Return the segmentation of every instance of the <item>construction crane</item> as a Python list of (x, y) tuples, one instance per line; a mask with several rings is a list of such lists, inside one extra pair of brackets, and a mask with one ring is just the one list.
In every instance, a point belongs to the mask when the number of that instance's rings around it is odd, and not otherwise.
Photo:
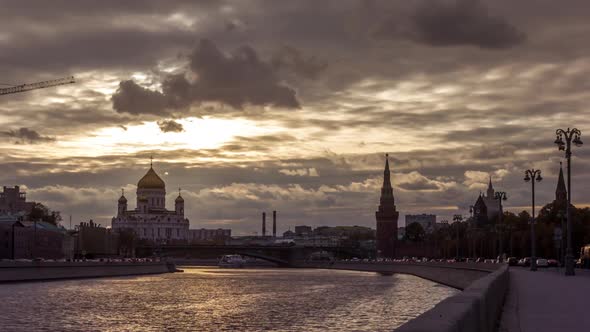
[(0, 95), (4, 95), (9, 94), (24, 92), (32, 90), (50, 87), (69, 84), (75, 83), (75, 80), (73, 76), (61, 78), (58, 79), (39, 82), (27, 84), (16, 85), (5, 88), (0, 88)]

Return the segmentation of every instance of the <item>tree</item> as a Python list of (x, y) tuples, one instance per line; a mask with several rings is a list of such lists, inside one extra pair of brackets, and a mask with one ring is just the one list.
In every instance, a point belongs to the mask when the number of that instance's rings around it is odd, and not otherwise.
[(414, 242), (420, 242), (424, 240), (425, 236), (425, 232), (423, 228), (419, 223), (415, 222), (414, 222), (406, 226), (405, 235), (405, 239)]
[(34, 203), (30, 213), (27, 216), (28, 219), (32, 221), (42, 221), (50, 223), (57, 226), (62, 219), (59, 211), (53, 211), (44, 205), (40, 203)]

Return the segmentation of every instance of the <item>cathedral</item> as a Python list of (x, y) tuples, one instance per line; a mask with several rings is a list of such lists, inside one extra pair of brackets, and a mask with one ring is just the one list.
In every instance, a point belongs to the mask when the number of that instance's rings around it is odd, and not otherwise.
[(136, 235), (140, 239), (161, 243), (183, 242), (189, 239), (189, 220), (184, 217), (184, 200), (179, 191), (179, 195), (175, 200), (175, 210), (166, 210), (166, 192), (165, 183), (154, 170), (150, 163), (150, 167), (146, 174), (140, 179), (137, 185), (137, 197), (136, 208), (132, 210), (128, 210), (127, 200), (123, 192), (118, 201), (118, 209), (117, 216), (112, 218), (112, 228), (115, 230), (132, 230)]
[(498, 201), (495, 198), (495, 190), (493, 187), (491, 177), (490, 177), (487, 190), (485, 195), (480, 193), (473, 207), (473, 218), (475, 223), (479, 225), (484, 225), (488, 223), (493, 223), (497, 219), (500, 209)]

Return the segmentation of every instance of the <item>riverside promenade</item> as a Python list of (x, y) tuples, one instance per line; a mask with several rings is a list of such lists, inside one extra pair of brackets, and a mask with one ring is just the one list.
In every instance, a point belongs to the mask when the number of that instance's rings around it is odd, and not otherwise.
[(499, 332), (585, 332), (590, 331), (590, 270), (576, 269), (576, 275), (568, 277), (563, 275), (563, 269), (540, 269), (534, 272), (518, 267), (510, 267), (509, 272), (509, 288), (502, 315)]

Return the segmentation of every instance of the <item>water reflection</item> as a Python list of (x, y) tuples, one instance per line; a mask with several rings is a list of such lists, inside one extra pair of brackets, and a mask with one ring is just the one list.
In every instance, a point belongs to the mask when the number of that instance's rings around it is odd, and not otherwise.
[(3, 331), (158, 331), (166, 330), (185, 331), (389, 331), (430, 308), (457, 291), (416, 277), (404, 275), (383, 276), (373, 273), (344, 271), (287, 269), (228, 269), (183, 267), (185, 273), (145, 276), (0, 285), (0, 325)]

